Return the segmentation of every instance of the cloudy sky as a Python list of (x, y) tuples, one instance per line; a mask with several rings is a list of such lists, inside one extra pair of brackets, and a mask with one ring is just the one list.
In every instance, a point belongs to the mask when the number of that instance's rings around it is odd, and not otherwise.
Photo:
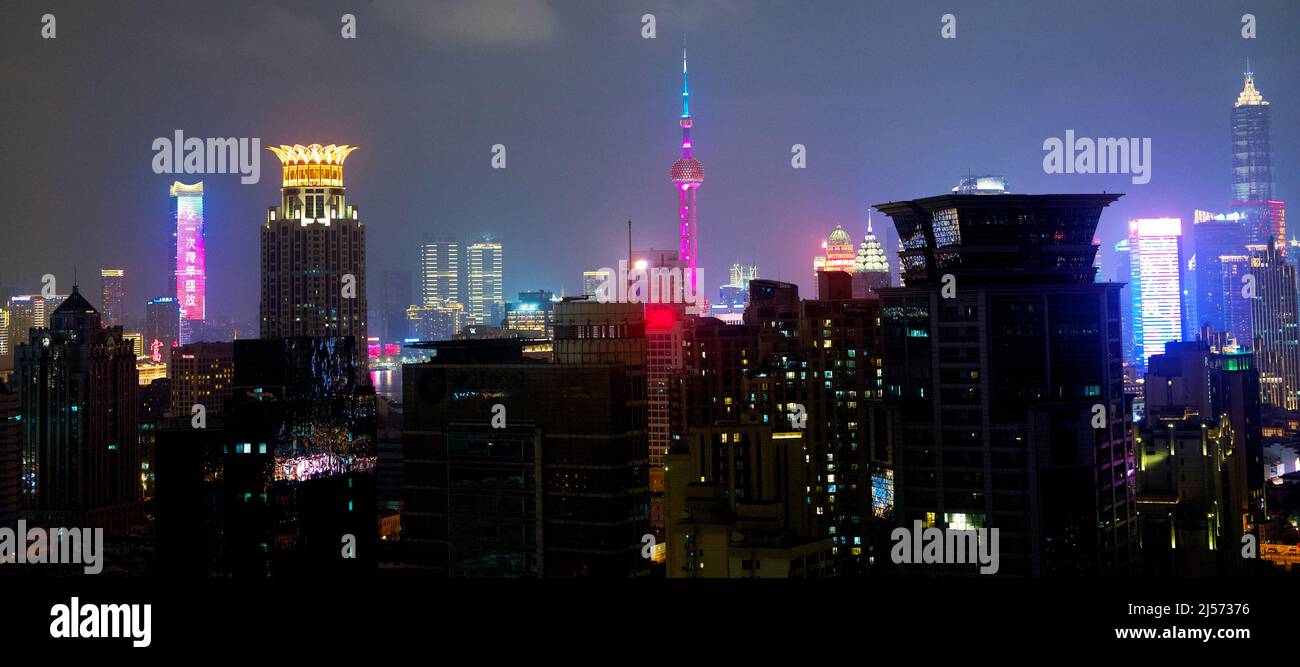
[[(679, 149), (680, 51), (683, 35), (689, 43), (696, 152), (707, 173), (699, 198), (701, 261), (706, 284), (724, 283), (731, 262), (757, 262), (762, 276), (811, 285), (811, 260), (822, 238), (838, 224), (862, 237), (870, 204), (944, 193), (966, 172), (1006, 174), (1016, 192), (1125, 192), (1103, 218), (1101, 236), (1108, 247), (1123, 235), (1127, 218), (1225, 209), (1230, 196), (1229, 116), (1248, 56), (1272, 108), (1277, 193), (1286, 200), (1299, 193), (1300, 105), (1300, 2), (1244, 2), (751, 0), (651, 0), (247, 2), (16, 2), (0, 8), (0, 87), (5, 91), (0, 129), (0, 294), (37, 291), (45, 273), (94, 285), (99, 267), (126, 267), (131, 310), (167, 290), (171, 250), (168, 187), (177, 176), (152, 173), (152, 142), (179, 129), (194, 137), (259, 137), (262, 144), (348, 143), (362, 147), (346, 162), (348, 193), (368, 227), (368, 272), (416, 269), (415, 245), (428, 233), (469, 240), (490, 231), (506, 245), (506, 295), (531, 289), (579, 291), (581, 269), (614, 264), (623, 253), (628, 218), (638, 247), (675, 247), (675, 196), (667, 171)], [(241, 186), (238, 175), (206, 175), (210, 313), (256, 320), (258, 227), (278, 197), (277, 160), (263, 149), (260, 183)], [(1128, 175), (1044, 174), (1042, 142), (1069, 129), (1085, 137), (1148, 137), (1153, 147), (1151, 183), (1133, 186)], [(807, 169), (791, 169), (791, 145), (807, 146)], [(1241, 15), (1257, 16), (1258, 38), (1241, 38)], [(507, 169), (490, 168), (493, 144), (507, 146)], [(357, 39), (341, 38), (341, 15), (356, 15)], [(941, 16), (956, 15), (957, 39), (941, 38)], [(44, 13), (56, 16), (56, 39), (40, 38)], [(657, 39), (642, 38), (642, 15), (654, 14)], [(893, 245), (893, 228), (877, 214), (876, 229)]]

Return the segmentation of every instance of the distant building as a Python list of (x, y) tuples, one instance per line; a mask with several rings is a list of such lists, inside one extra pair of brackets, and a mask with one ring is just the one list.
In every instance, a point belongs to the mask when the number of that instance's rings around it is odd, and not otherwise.
[(52, 314), (49, 328), (34, 328), (26, 342), (18, 347), (14, 384), (20, 393), (24, 439), (21, 501), (23, 517), (42, 525), (102, 527), (113, 533), (125, 532), (140, 512), (140, 458), (137, 433), (138, 385), (132, 344), (122, 338), (121, 327), (103, 328), (98, 312), (76, 289)]
[(18, 519), (20, 482), (22, 478), (22, 455), (24, 443), (21, 404), (20, 395), (0, 381), (0, 526), (8, 527), (16, 525)]
[(504, 318), (502, 244), (489, 235), (485, 235), (480, 241), (470, 244), (466, 250), (467, 278), (467, 294), (466, 311), (472, 323), (500, 326)]
[(180, 307), (180, 342), (185, 343), (193, 341), (202, 330), (207, 317), (206, 304), (206, 251), (203, 209), (203, 182), (189, 185), (175, 181), (170, 188), (170, 196), (174, 199), (173, 216), (175, 224), (174, 233), (176, 240), (174, 277), (175, 281), (175, 297)]
[(420, 274), (422, 306), (431, 307), (465, 303), (462, 278), (464, 268), (462, 247), (458, 242), (445, 240), (426, 240), (420, 247)]
[(1182, 283), (1183, 267), (1181, 218), (1132, 219), (1129, 224), (1130, 284), (1133, 313), (1132, 319), (1135, 344), (1133, 361), (1140, 375), (1145, 368), (1147, 358), (1162, 351), (1166, 342), (1183, 340), (1184, 318)]
[(505, 329), (535, 338), (550, 338), (553, 332), (552, 314), (553, 306), (553, 294), (545, 289), (531, 292), (520, 292), (517, 301), (507, 304)]
[(874, 234), (872, 223), (869, 216), (867, 235), (859, 247), (858, 253), (855, 259), (852, 274), (852, 298), (861, 299), (875, 294), (876, 290), (892, 286), (892, 281), (889, 264), (882, 245)]
[(146, 302), (146, 323), (144, 335), (145, 356), (149, 361), (170, 366), (172, 348), (181, 344), (180, 307), (174, 298), (160, 297)]
[[(1192, 232), (1196, 263), (1194, 276), (1197, 319), (1192, 323), (1197, 327), (1207, 324), (1216, 331), (1229, 331), (1228, 302), (1232, 297), (1224, 283), (1225, 266), (1221, 257), (1242, 255), (1248, 239), (1238, 214), (1217, 214), (1197, 210), (1195, 214)], [(1239, 280), (1233, 289), (1240, 290)]]
[(1292, 264), (1288, 263), (1276, 243), (1270, 239), (1266, 250), (1254, 253), (1250, 259), (1250, 275), (1254, 280), (1255, 297), (1251, 299), (1252, 345), (1259, 374), (1262, 403), (1290, 410), (1300, 409), (1300, 322), (1297, 310), (1297, 268)]
[(124, 277), (125, 271), (121, 269), (102, 269), (100, 272), (101, 278), (103, 318), (105, 326), (125, 326), (125, 298)]
[(992, 175), (976, 176), (963, 176), (958, 185), (952, 189), (952, 194), (973, 195), (998, 195), (1010, 193), (1008, 181), (1005, 177)]
[(170, 406), (169, 411), (172, 416), (184, 417), (191, 416), (194, 405), (202, 405), (206, 415), (222, 414), (227, 400), (231, 397), (234, 378), (234, 344), (230, 342), (193, 343), (175, 348), (169, 373), (170, 385)]
[(730, 279), (728, 283), (720, 287), (718, 300), (711, 305), (711, 315), (729, 324), (738, 324), (742, 322), (744, 310), (748, 303), (750, 281), (757, 278), (757, 266), (751, 265), (733, 264), (730, 271)]

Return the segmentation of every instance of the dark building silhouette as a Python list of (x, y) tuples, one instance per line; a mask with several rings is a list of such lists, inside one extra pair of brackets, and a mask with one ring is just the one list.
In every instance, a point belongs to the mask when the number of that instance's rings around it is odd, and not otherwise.
[(523, 357), (525, 341), (516, 339), (465, 340), (420, 344), (436, 352), (428, 363), (404, 365), (404, 438), (406, 502), (402, 517), (402, 546), (409, 566), (452, 577), (630, 577), (648, 575), (650, 560), (641, 557), (642, 536), (649, 532), (648, 450), (646, 424), (645, 336), (640, 304), (557, 303), (555, 361), (551, 363)]
[(1139, 427), (1137, 489), (1143, 563), (1147, 575), (1188, 577), (1238, 575), (1248, 573), (1249, 564), (1242, 559), (1243, 535), (1252, 534), (1262, 543), (1259, 527), (1266, 521), (1258, 371), (1250, 351), (1223, 351), (1203, 340), (1167, 344), (1165, 353), (1152, 356), (1144, 387), (1147, 417)]
[(23, 435), (20, 396), (0, 380), (0, 526), (14, 526), (18, 520), (19, 498), (19, 485), (21, 473), (21, 457), (23, 446)]
[(33, 523), (54, 526), (102, 527), (113, 533), (125, 532), (141, 510), (140, 458), (137, 417), (139, 388), (133, 344), (122, 337), (121, 327), (103, 328), (98, 311), (74, 287), (71, 295), (51, 314), (49, 328), (32, 329), (28, 341), (18, 347), (14, 383), (20, 394), (24, 438), (21, 496), (22, 516)]
[(157, 435), (159, 563), (164, 571), (240, 577), (365, 574), (377, 567), (374, 393), (369, 387), (357, 387), (352, 338), (241, 340), (234, 342), (235, 383), (221, 419), (212, 419), (204, 429), (196, 429), (189, 416), (175, 417)]
[(902, 277), (907, 287), (882, 289), (883, 348), (882, 371), (885, 398), (899, 409), (894, 426), (898, 524), (943, 528), (998, 528), (1000, 533), (1000, 575), (1074, 575), (1131, 571), (1136, 557), (1136, 520), (1132, 475), (1135, 464), (1128, 406), (1123, 392), (1119, 284), (1094, 282), (1094, 233), (1102, 210), (1121, 195), (947, 195), (876, 206), (892, 218), (900, 236)]

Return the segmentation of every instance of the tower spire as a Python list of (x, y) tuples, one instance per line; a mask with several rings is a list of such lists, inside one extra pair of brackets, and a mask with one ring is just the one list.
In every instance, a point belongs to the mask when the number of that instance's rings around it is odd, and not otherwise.
[(687, 64), (686, 38), (683, 34), (682, 59), (682, 77), (683, 81), (682, 96), (683, 111), (682, 118), (690, 118), (689, 103), (688, 71)]

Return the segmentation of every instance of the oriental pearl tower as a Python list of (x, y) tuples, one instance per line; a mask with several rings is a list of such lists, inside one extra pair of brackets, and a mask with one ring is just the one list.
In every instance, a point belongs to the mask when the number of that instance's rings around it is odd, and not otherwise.
[(692, 156), (691, 130), (693, 123), (689, 108), (686, 49), (683, 44), (682, 55), (682, 77), (683, 81), (682, 98), (683, 111), (679, 123), (683, 131), (682, 156), (673, 163), (671, 170), (671, 178), (678, 190), (679, 208), (678, 212), (680, 241), (679, 248), (679, 259), (689, 271), (689, 284), (693, 293), (698, 295), (698, 242), (696, 208), (696, 193), (703, 180), (704, 173), (702, 164)]

